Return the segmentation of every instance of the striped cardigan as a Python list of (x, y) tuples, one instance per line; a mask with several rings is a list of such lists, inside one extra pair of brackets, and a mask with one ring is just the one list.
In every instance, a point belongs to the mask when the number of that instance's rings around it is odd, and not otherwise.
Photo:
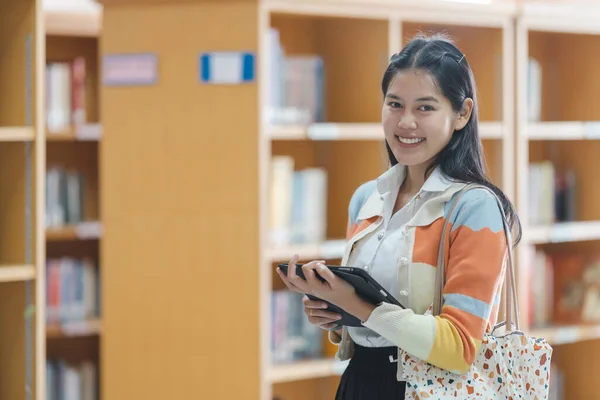
[[(380, 304), (363, 324), (399, 347), (399, 356), (404, 351), (433, 365), (457, 373), (464, 373), (469, 369), (480, 347), (484, 335), (496, 322), (504, 273), (504, 260), (507, 249), (501, 214), (496, 201), (490, 193), (481, 189), (471, 190), (461, 197), (452, 215), (448, 216), (450, 201), (465, 184), (449, 181), (431, 198), (425, 202), (406, 226), (412, 253), (403, 255), (410, 260), (409, 274), (412, 285), (405, 309), (386, 303)], [(356, 243), (381, 224), (383, 205), (374, 180), (358, 188), (350, 201), (347, 242), (342, 265), (346, 265), (350, 254)], [(435, 317), (426, 312), (432, 304), (437, 257), (443, 224), (448, 217), (450, 225), (450, 245), (446, 253), (446, 282), (443, 292), (444, 305), (440, 315)], [(345, 327), (341, 336), (334, 332), (329, 332), (329, 340), (339, 346), (335, 357), (341, 361), (352, 357), (354, 345)], [(403, 380), (401, 363), (398, 363), (398, 380)]]

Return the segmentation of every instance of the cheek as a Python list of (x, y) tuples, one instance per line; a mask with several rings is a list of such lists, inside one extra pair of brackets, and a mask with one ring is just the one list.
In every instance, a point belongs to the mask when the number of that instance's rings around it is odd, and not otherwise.
[(422, 127), (427, 133), (427, 138), (428, 142), (432, 142), (439, 143), (445, 145), (450, 139), (453, 131), (451, 122), (452, 122), (449, 118), (442, 116), (438, 118), (431, 118), (424, 121)]
[(398, 119), (393, 112), (389, 112), (391, 111), (385, 107), (382, 112), (382, 124), (386, 135), (391, 134), (393, 134), (395, 127), (398, 123)]

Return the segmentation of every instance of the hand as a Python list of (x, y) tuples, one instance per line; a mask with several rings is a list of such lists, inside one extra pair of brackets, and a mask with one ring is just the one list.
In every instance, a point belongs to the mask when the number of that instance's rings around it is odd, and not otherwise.
[[(319, 262), (314, 264), (307, 264), (302, 267), (303, 273), (311, 291), (310, 294), (329, 302), (339, 307), (362, 321), (367, 321), (373, 311), (377, 306), (369, 303), (365, 301), (357, 295), (354, 287), (346, 281), (336, 275), (322, 263)], [(324, 281), (316, 278), (317, 273)]]
[(310, 299), (305, 295), (302, 300), (304, 305), (304, 311), (308, 318), (309, 322), (325, 330), (332, 330), (338, 326), (336, 322), (341, 318), (341, 314), (332, 312), (325, 310), (328, 306), (326, 302)]
[[(279, 268), (276, 269), (277, 273), (284, 283), (288, 289), (294, 292), (302, 294), (312, 294), (305, 280), (296, 274), (296, 265), (299, 259), (298, 255), (294, 255), (292, 259), (288, 264), (287, 275)], [(318, 263), (324, 263), (324, 260), (316, 260), (304, 265), (307, 266), (312, 266)]]

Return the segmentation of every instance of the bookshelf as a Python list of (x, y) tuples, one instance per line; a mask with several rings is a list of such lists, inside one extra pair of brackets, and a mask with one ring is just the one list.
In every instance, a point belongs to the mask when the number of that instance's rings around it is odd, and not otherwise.
[[(263, 398), (294, 399), (299, 398), (332, 399), (346, 364), (334, 360), (331, 346), (324, 344), (318, 357), (286, 359), (284, 349), (280, 360), (271, 351), (273, 342), (285, 349), (284, 333), (278, 332), (282, 317), (275, 310), (280, 307), (291, 312), (289, 303), (271, 295), (285, 289), (274, 271), (278, 263), (287, 261), (297, 252), (303, 260), (323, 259), (339, 264), (343, 251), (348, 202), (354, 190), (362, 183), (377, 176), (387, 168), (383, 144), (383, 132), (380, 124), (381, 106), (380, 80), (390, 55), (400, 50), (404, 41), (420, 31), (443, 31), (452, 36), (467, 56), (477, 78), (482, 136), (488, 160), (488, 168), (493, 181), (506, 190), (512, 198), (514, 182), (514, 112), (512, 105), (514, 86), (514, 33), (510, 7), (489, 9), (481, 8), (479, 13), (457, 15), (460, 6), (437, 12), (428, 11), (423, 4), (406, 12), (385, 2), (367, 8), (358, 2), (345, 2), (343, 7), (333, 2), (314, 3), (308, 2), (267, 2), (263, 8), (261, 33), (265, 34), (262, 52), (268, 60), (263, 64), (262, 77), (279, 76), (276, 54), (284, 53), (286, 57), (311, 56), (318, 69), (322, 61), (324, 100), (314, 110), (318, 117), (299, 123), (290, 116), (300, 100), (290, 95), (283, 100), (270, 92), (278, 83), (266, 77), (261, 109), (265, 115), (261, 132), (263, 169), (263, 222), (265, 229), (261, 283), (263, 349)], [(326, 174), (326, 208), (318, 212), (326, 214), (323, 240), (315, 242), (281, 238), (282, 222), (271, 220), (271, 204), (283, 202), (290, 196), (293, 210), (297, 194), (289, 195), (289, 180), (299, 179), (297, 172), (311, 168), (321, 168)], [(272, 181), (279, 182), (280, 195), (273, 195)], [(298, 229), (288, 214), (288, 231)], [(321, 187), (310, 188), (306, 191), (319, 196)], [(310, 83), (298, 81), (298, 87)], [(272, 160), (276, 163), (275, 169), (270, 169)]]
[[(297, 0), (226, 2), (196, 1), (104, 0), (103, 26), (99, 46), (101, 55), (150, 53), (158, 56), (158, 80), (148, 85), (101, 86), (102, 151), (98, 159), (101, 188), (98, 192), (102, 206), (102, 283), (112, 289), (103, 293), (101, 368), (102, 395), (109, 399), (183, 397), (193, 393), (205, 398), (332, 399), (345, 364), (332, 360), (333, 349), (322, 334), (316, 349), (301, 348), (298, 353), (317, 352), (309, 357), (285, 358), (286, 351), (274, 351), (276, 306), (273, 295), (284, 289), (274, 269), (298, 252), (303, 260), (320, 258), (336, 264), (341, 259), (349, 196), (362, 183), (376, 177), (387, 167), (382, 139), (380, 79), (390, 56), (418, 31), (447, 31), (456, 41), (473, 67), (478, 86), (481, 132), (491, 177), (516, 203), (524, 225), (524, 240), (517, 254), (522, 316), (529, 318), (531, 255), (532, 250), (593, 252), (600, 235), (599, 193), (591, 184), (590, 164), (600, 136), (592, 92), (597, 89), (592, 50), (598, 43), (597, 12), (578, 12), (579, 5), (564, 9), (560, 2), (538, 3), (501, 1), (484, 4), (432, 1)], [(530, 225), (528, 164), (552, 156), (575, 169), (578, 186), (585, 185), (585, 196), (576, 196), (577, 220)], [(527, 326), (528, 331), (554, 342), (557, 367), (562, 371), (569, 398), (589, 398), (592, 373), (600, 368), (590, 357), (598, 351), (598, 325), (590, 324)], [(198, 56), (205, 51), (238, 51), (256, 52), (257, 82), (235, 85), (211, 85), (200, 82)], [(272, 204), (293, 204), (293, 176), (310, 183), (323, 201), (310, 206), (315, 228), (292, 228), (291, 216)], [(291, 84), (303, 89), (319, 82), (318, 73), (324, 74), (323, 96), (306, 95), (302, 100), (279, 97), (277, 65), (283, 52), (304, 74)], [(530, 121), (527, 113), (528, 55), (540, 57), (542, 68), (550, 67), (554, 75), (543, 74), (540, 119)], [(76, 229), (48, 231), (48, 243), (69, 241), (84, 244), (97, 240), (74, 240)], [(86, 148), (92, 141), (74, 140), (78, 133), (70, 131), (56, 136), (53, 143)], [(207, 279), (225, 284), (236, 299), (222, 299), (222, 307), (207, 304), (206, 299), (222, 298), (223, 286), (205, 283)], [(76, 326), (71, 333), (52, 332), (80, 344), (81, 335)], [(245, 365), (231, 385), (232, 363)], [(138, 33), (150, 25), (158, 40)], [(273, 179), (288, 189), (275, 193)], [(224, 20), (233, 29), (221, 35)], [(315, 240), (288, 240), (295, 237), (319, 237)]]
[(66, 397), (75, 398), (99, 399), (99, 384), (100, 346), (102, 331), (100, 280), (100, 248), (102, 236), (100, 209), (99, 153), (102, 136), (99, 102), (99, 37), (101, 22), (101, 9), (92, 2), (75, 4), (48, 2), (44, 8), (45, 30), (45, 87), (47, 98), (44, 121), (46, 130), (46, 225), (45, 229), (47, 294), (45, 330), (48, 400)]
[[(519, 82), (517, 100), (517, 179), (518, 205), (524, 228), (524, 239), (518, 251), (520, 292), (522, 313), (530, 331), (549, 340), (555, 345), (554, 370), (562, 375), (563, 389), (570, 399), (591, 398), (596, 391), (592, 381), (600, 366), (594, 358), (600, 353), (600, 319), (581, 310), (589, 304), (589, 284), (594, 285), (594, 278), (584, 284), (584, 271), (598, 251), (600, 238), (600, 195), (593, 171), (600, 145), (598, 133), (600, 114), (593, 104), (594, 93), (600, 86), (600, 80), (595, 67), (596, 51), (600, 43), (600, 30), (597, 23), (600, 7), (589, 4), (587, 9), (558, 2), (554, 4), (524, 4), (517, 22), (517, 78)], [(578, 289), (583, 293), (581, 301), (577, 296)]]
[(45, 152), (41, 114), (43, 105), (42, 96), (43, 69), (41, 61), (44, 56), (43, 38), (40, 1), (32, 0), (0, 2), (0, 105), (0, 328), (0, 398), (33, 400), (45, 388), (43, 362), (45, 350), (44, 341), (44, 255), (43, 228), (44, 179), (43, 169)]

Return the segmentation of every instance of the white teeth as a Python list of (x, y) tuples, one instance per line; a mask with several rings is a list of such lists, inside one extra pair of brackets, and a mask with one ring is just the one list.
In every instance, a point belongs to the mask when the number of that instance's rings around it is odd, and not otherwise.
[(399, 141), (406, 144), (414, 144), (422, 142), (425, 139), (423, 138), (406, 138), (400, 137), (398, 136)]

